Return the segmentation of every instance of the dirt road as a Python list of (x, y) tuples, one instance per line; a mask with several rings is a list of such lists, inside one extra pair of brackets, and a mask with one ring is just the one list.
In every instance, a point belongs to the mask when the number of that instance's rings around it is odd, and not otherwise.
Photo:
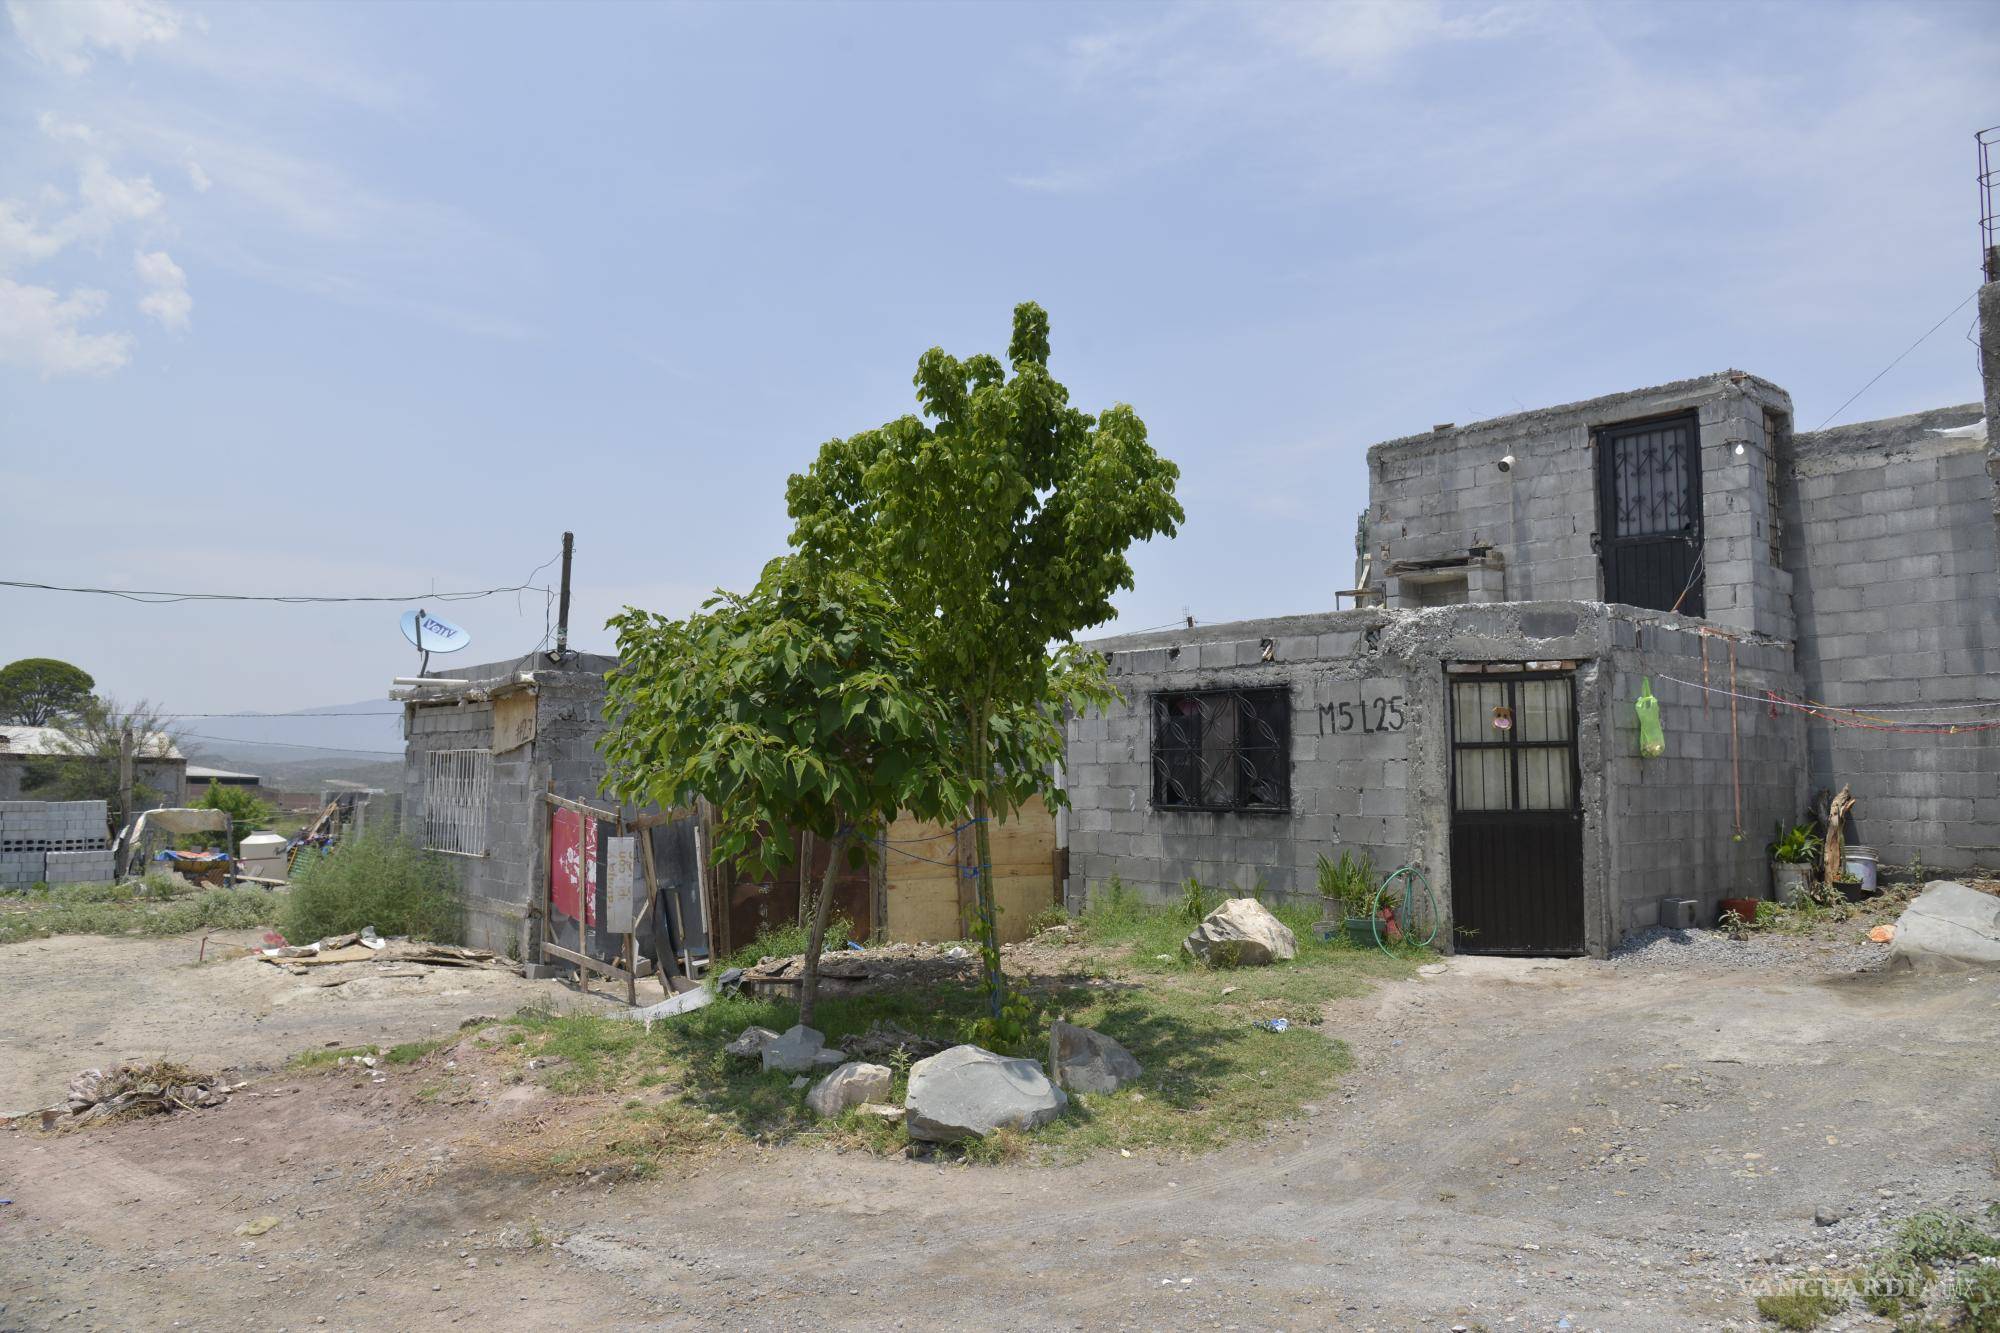
[[(1203, 1159), (1102, 1156), (1071, 1166), (978, 1168), (779, 1148), (711, 1159), (686, 1177), (623, 1183), (528, 1176), (485, 1146), (555, 1105), (531, 1083), (477, 1105), (425, 1103), (411, 1074), (378, 1088), (327, 1078), (270, 1079), (221, 1109), (60, 1137), (0, 1134), (0, 1328), (415, 1328), (505, 1320), (515, 1327), (988, 1328), (1696, 1329), (1754, 1324), (1746, 1282), (1863, 1252), (1895, 1216), (2000, 1197), (2000, 987), (1988, 978), (1805, 977), (1722, 969), (1648, 971), (1589, 962), (1511, 963), (1469, 959), (1332, 1008), (1328, 1030), (1353, 1045), (1358, 1066), (1327, 1102), (1265, 1137)], [(254, 1216), (280, 1220), (254, 1240), (233, 1233)]]

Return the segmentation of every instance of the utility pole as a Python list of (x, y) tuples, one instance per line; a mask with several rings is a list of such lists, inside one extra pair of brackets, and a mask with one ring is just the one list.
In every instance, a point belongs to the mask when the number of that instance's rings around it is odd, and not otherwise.
[(555, 646), (552, 658), (559, 663), (566, 660), (571, 592), (571, 575), (573, 551), (573, 533), (566, 531), (562, 537), (561, 578)]
[[(130, 723), (121, 726), (119, 746), (119, 802), (121, 831), (130, 828), (132, 821), (132, 809), (134, 801), (134, 736)], [(132, 849), (124, 846), (119, 858), (121, 862), (129, 858)], [(126, 868), (124, 864), (114, 866), (115, 874), (122, 878)]]

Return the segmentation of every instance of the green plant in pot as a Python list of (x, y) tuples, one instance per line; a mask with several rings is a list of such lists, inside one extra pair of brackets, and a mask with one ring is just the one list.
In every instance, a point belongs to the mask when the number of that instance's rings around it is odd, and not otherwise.
[(1357, 945), (1372, 946), (1375, 941), (1374, 918), (1378, 885), (1372, 858), (1365, 853), (1357, 857), (1350, 851), (1344, 851), (1336, 863), (1322, 853), (1317, 859), (1316, 873), (1318, 890), (1329, 912), (1339, 911), (1345, 933)]
[(1778, 903), (1792, 904), (1811, 896), (1814, 882), (1814, 868), (1821, 854), (1822, 843), (1811, 821), (1803, 821), (1787, 829), (1780, 825), (1769, 849), (1773, 890)]

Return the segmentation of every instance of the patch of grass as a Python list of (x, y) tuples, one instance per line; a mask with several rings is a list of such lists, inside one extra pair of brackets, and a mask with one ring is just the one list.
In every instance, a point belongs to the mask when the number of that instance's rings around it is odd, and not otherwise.
[[(762, 957), (784, 957), (804, 954), (808, 948), (809, 932), (805, 925), (789, 923), (764, 929), (751, 941), (728, 956), (723, 966), (747, 968), (755, 966)], [(824, 940), (824, 950), (829, 953), (842, 950), (853, 936), (853, 925), (846, 917), (836, 916), (828, 923)]]
[(281, 926), (288, 939), (300, 944), (372, 925), (381, 935), (456, 942), (462, 930), (462, 913), (455, 870), (446, 857), (382, 831), (348, 841), (328, 855), (306, 861), (291, 887)]
[(358, 1046), (317, 1048), (296, 1053), (287, 1062), (287, 1067), (299, 1071), (314, 1071), (337, 1067), (342, 1059), (353, 1060), (377, 1054), (376, 1046)]
[(284, 908), (284, 896), (259, 889), (198, 888), (177, 876), (157, 873), (125, 883), (41, 886), (0, 905), (0, 944), (64, 934), (168, 936), (204, 929), (245, 929), (273, 924)]
[(446, 1039), (431, 1039), (398, 1044), (389, 1048), (383, 1056), (385, 1062), (392, 1065), (413, 1065), (432, 1052), (451, 1043)]
[[(1898, 1226), (1894, 1238), (1863, 1274), (1854, 1281), (1854, 1288), (1872, 1313), (1887, 1319), (1902, 1319), (1910, 1305), (1922, 1306), (1942, 1293), (1962, 1318), (1950, 1326), (1977, 1330), (1981, 1333), (2000, 1333), (2000, 1267), (1983, 1261), (2000, 1256), (2000, 1238), (1947, 1210), (1933, 1209), (1911, 1215)], [(1940, 1285), (1940, 1273), (1962, 1264), (1949, 1286)], [(1919, 1316), (1914, 1326), (1933, 1327)]]
[(1844, 1296), (1834, 1294), (1826, 1283), (1802, 1283), (1796, 1290), (1757, 1297), (1756, 1308), (1761, 1317), (1788, 1330), (1810, 1330), (1846, 1307), (1847, 1301)]
[[(1002, 1161), (1028, 1155), (1062, 1157), (1117, 1147), (1200, 1151), (1257, 1131), (1323, 1093), (1351, 1063), (1347, 1050), (1320, 1030), (1324, 1004), (1409, 972), (1413, 962), (1300, 934), (1300, 959), (1264, 967), (1214, 971), (1181, 957), (1164, 966), (1146, 954), (1157, 939), (1178, 942), (1186, 927), (1171, 910), (1119, 903), (1086, 926), (1091, 937), (1132, 955), (1087, 973), (1015, 980), (1013, 992), (1024, 1008), (1030, 1055), (1045, 1051), (1049, 1026), (1057, 1017), (1097, 1029), (1125, 1044), (1145, 1067), (1141, 1079), (1114, 1094), (1074, 1097), (1069, 1115), (1032, 1135), (997, 1135), (963, 1150), (969, 1162)], [(789, 1002), (724, 995), (700, 1010), (646, 1027), (610, 1017), (525, 1011), (510, 1021), (522, 1055), (554, 1059), (544, 1078), (552, 1092), (622, 1098), (626, 1102), (555, 1151), (566, 1167), (650, 1170), (666, 1158), (730, 1136), (758, 1141), (813, 1140), (887, 1154), (908, 1144), (904, 1128), (852, 1113), (828, 1123), (810, 1115), (790, 1076), (721, 1054), (723, 1046), (750, 1024), (783, 1031), (797, 1020)], [(947, 1045), (976, 1040), (987, 1013), (977, 986), (948, 986), (822, 999), (815, 1024), (831, 1044), (885, 1021)], [(892, 1101), (903, 1101), (908, 1064), (893, 1062)], [(1288, 1018), (1291, 1029), (1280, 1034), (1258, 1024)], [(1316, 919), (1316, 912), (1279, 910), (1279, 916)]]

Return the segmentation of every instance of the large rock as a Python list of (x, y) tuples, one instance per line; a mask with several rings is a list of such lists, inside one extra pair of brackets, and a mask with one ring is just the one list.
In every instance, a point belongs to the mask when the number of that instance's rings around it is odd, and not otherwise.
[(1141, 1065), (1118, 1041), (1093, 1030), (1058, 1020), (1052, 1025), (1050, 1039), (1049, 1072), (1056, 1086), (1075, 1092), (1108, 1093), (1141, 1074)]
[(1002, 1127), (1024, 1130), (1036, 1128), (1055, 1119), (1067, 1107), (1067, 1095), (1053, 1085), (1033, 1060), (1005, 1057), (975, 1046), (961, 1045), (920, 1061), (911, 1068), (905, 1101), (907, 1130), (912, 1138), (937, 1143), (951, 1143), (984, 1136)]
[(841, 1065), (812, 1088), (806, 1098), (807, 1107), (822, 1117), (837, 1117), (850, 1108), (889, 1097), (893, 1078), (892, 1071), (886, 1066), (861, 1062), (850, 1062)]
[(1297, 948), (1294, 933), (1252, 897), (1227, 900), (1209, 914), (1184, 942), (1184, 950), (1203, 962), (1221, 966), (1254, 966), (1296, 958)]
[(1932, 881), (1899, 918), (1891, 951), (1891, 962), (1904, 967), (1931, 969), (1959, 969), (1984, 966), (2000, 966), (2000, 898), (1951, 881)]
[(803, 1025), (796, 1025), (775, 1040), (765, 1045), (762, 1051), (762, 1067), (767, 1072), (775, 1070), (792, 1073), (808, 1072), (815, 1069), (818, 1056), (824, 1046), (824, 1034)]

